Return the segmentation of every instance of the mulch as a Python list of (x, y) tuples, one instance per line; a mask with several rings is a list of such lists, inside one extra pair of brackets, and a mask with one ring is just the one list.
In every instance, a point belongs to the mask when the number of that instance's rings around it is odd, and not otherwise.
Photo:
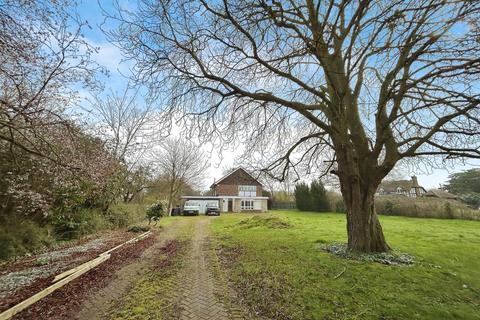
[(182, 248), (183, 245), (181, 241), (175, 240), (169, 240), (159, 251), (160, 255), (158, 255), (158, 259), (155, 262), (153, 266), (153, 270), (156, 271), (164, 269), (172, 265), (174, 260), (173, 258), (177, 255), (178, 251)]
[[(87, 261), (99, 254), (118, 244), (122, 243), (129, 239), (133, 238), (137, 234), (127, 231), (113, 231), (109, 232), (105, 232), (95, 236), (92, 235), (83, 237), (83, 238), (50, 248), (46, 250), (33, 255), (23, 257), (15, 261), (11, 261), (0, 264), (0, 274), (4, 274), (24, 270), (37, 264), (37, 258), (41, 255), (50, 251), (58, 251), (83, 245), (95, 239), (101, 239), (105, 240), (103, 244), (97, 248), (94, 249), (87, 252), (76, 252), (74, 256), (66, 256), (61, 259), (67, 262), (73, 260), (72, 258), (77, 258), (82, 255), (84, 256), (83, 261)], [(78, 260), (73, 263), (78, 265)], [(65, 270), (69, 269), (68, 266)]]
[[(58, 268), (54, 275), (46, 277), (40, 277), (29, 284), (20, 288), (11, 294), (5, 297), (0, 300), (0, 313), (19, 303), (52, 284), (54, 276), (90, 260), (96, 257), (100, 254), (136, 236), (137, 234), (125, 231), (117, 231), (103, 234), (99, 237), (86, 237), (77, 241), (61, 246), (55, 248), (55, 251), (66, 249), (82, 245), (90, 241), (101, 237), (103, 241), (102, 245), (84, 252), (75, 252), (67, 256), (61, 258), (54, 261), (52, 267)], [(17, 261), (2, 265), (0, 268), (0, 274), (5, 274), (25, 270), (36, 265), (38, 256), (43, 253), (40, 253), (29, 257), (25, 257)]]
[[(126, 245), (112, 252), (110, 258), (98, 266), (63, 286), (13, 317), (12, 319), (69, 319), (80, 306), (84, 298), (90, 293), (107, 286), (110, 281), (114, 280), (112, 277), (117, 270), (131, 261), (140, 257), (143, 251), (153, 245), (155, 241), (155, 237), (151, 235), (135, 243)], [(30, 286), (28, 296), (16, 294), (14, 299), (9, 301), (8, 308), (20, 302), (34, 294), (49, 286), (54, 276), (48, 278), (39, 280)], [(94, 250), (88, 253), (89, 260), (95, 257), (100, 253), (105, 252), (102, 247), (102, 251)], [(76, 265), (81, 264), (77, 262)]]

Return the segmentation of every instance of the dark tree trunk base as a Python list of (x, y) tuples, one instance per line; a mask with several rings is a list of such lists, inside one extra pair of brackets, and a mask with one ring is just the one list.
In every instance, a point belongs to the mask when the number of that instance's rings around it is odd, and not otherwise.
[(390, 248), (386, 242), (383, 231), (377, 216), (372, 196), (369, 200), (363, 202), (359, 199), (349, 207), (347, 204), (347, 220), (348, 242), (348, 249), (360, 252), (385, 252), (390, 250)]

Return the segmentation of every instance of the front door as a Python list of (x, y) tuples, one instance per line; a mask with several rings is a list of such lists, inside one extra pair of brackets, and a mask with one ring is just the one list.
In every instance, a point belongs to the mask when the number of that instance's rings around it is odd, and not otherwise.
[(228, 212), (233, 212), (233, 199), (228, 199)]
[(223, 207), (222, 212), (228, 212), (228, 199), (224, 199), (222, 200), (223, 202)]

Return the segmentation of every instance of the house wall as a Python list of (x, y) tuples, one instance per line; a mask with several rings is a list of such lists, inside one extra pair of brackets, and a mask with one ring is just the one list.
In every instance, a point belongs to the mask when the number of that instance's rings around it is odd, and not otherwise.
[(238, 186), (236, 185), (229, 185), (219, 184), (215, 186), (215, 194), (218, 196), (238, 196)]
[(256, 196), (262, 196), (262, 186), (257, 180), (250, 176), (247, 172), (240, 168), (235, 171), (218, 183), (213, 186), (213, 190), (215, 195), (222, 196), (239, 196), (238, 185), (251, 185), (256, 186)]
[(267, 199), (254, 199), (254, 201), (258, 201), (261, 202), (261, 209), (259, 210), (246, 210), (242, 211), (241, 208), (241, 203), (242, 199), (234, 199), (233, 206), (233, 212), (267, 212), (268, 210), (268, 208)]
[[(219, 184), (214, 187), (215, 194), (218, 196), (239, 196), (239, 192), (238, 187), (240, 185), (234, 185), (228, 184), (230, 185), (223, 184)], [(262, 187), (258, 185), (256, 185), (256, 196), (262, 196)], [(251, 185), (255, 185), (253, 184), (248, 184)]]

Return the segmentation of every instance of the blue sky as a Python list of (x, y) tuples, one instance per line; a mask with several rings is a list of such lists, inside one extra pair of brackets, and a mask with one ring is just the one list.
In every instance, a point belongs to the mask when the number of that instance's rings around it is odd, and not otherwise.
[[(131, 64), (125, 62), (119, 49), (109, 42), (101, 29), (109, 29), (114, 27), (111, 22), (104, 24), (104, 18), (99, 3), (99, 1), (104, 10), (113, 11), (112, 0), (80, 0), (77, 11), (81, 18), (88, 21), (90, 28), (85, 28), (83, 33), (90, 44), (99, 48), (99, 52), (95, 55), (94, 59), (100, 64), (109, 70), (109, 76), (101, 78), (105, 83), (105, 90), (122, 91), (128, 83), (127, 77), (130, 73), (130, 68)], [(404, 175), (407, 177), (414, 174), (418, 176), (420, 184), (427, 188), (435, 188), (446, 181), (450, 173), (468, 169), (472, 167), (480, 167), (480, 161), (475, 161), (471, 160), (464, 164), (457, 164), (454, 166), (445, 167), (440, 163), (439, 168), (433, 168), (429, 166), (417, 167), (414, 169), (405, 170)], [(220, 154), (212, 154), (210, 173), (209, 171), (210, 180), (221, 178), (223, 169), (233, 166), (235, 158), (239, 154), (231, 150), (224, 153), (222, 158)], [(135, 1), (119, 0), (120, 6), (135, 7)], [(87, 95), (87, 92), (83, 92), (82, 95)], [(207, 186), (211, 181), (206, 181)]]
[(99, 49), (98, 54), (94, 57), (97, 62), (109, 70), (109, 77), (103, 79), (106, 83), (106, 89), (122, 90), (128, 81), (125, 77), (129, 75), (129, 67), (128, 63), (122, 62), (123, 58), (120, 50), (108, 41), (102, 29), (110, 29), (115, 27), (111, 22), (104, 23), (104, 17), (102, 13), (102, 8), (107, 11), (111, 12), (113, 10), (112, 1), (98, 0), (80, 0), (77, 11), (82, 19), (88, 21), (90, 27), (83, 30), (84, 35), (90, 44)]

